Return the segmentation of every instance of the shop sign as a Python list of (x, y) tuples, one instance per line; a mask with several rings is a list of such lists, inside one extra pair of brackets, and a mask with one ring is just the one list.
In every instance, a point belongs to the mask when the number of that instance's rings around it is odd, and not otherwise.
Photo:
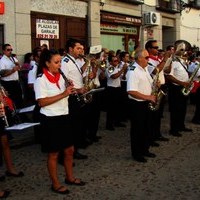
[(137, 35), (137, 31), (138, 32), (136, 27), (130, 27), (115, 25), (105, 24), (101, 24), (100, 29), (102, 32), (117, 33), (126, 34)]
[(4, 2), (0, 2), (0, 14), (4, 14), (4, 11), (5, 7)]
[(122, 15), (113, 14), (109, 13), (102, 13), (101, 16), (101, 21), (104, 22), (110, 22), (120, 24), (118, 23), (122, 24), (137, 25), (141, 25), (142, 21), (141, 18), (134, 17)]
[(47, 39), (59, 39), (59, 21), (53, 20), (40, 19), (36, 19), (36, 38)]

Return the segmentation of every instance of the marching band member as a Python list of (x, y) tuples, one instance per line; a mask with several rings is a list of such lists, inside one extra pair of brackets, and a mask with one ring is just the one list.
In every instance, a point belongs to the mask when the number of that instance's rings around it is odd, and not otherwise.
[(152, 95), (152, 88), (153, 80), (150, 75), (147, 69), (147, 66), (149, 53), (145, 50), (139, 49), (141, 50), (136, 51), (135, 56), (135, 63), (130, 66), (127, 75), (127, 88), (128, 96), (130, 100), (130, 109), (129, 107), (130, 115), (129, 113), (131, 124), (130, 134), (131, 144), (131, 152), (133, 159), (139, 162), (148, 162), (144, 157), (153, 157), (157, 156), (149, 151), (149, 140), (152, 120), (151, 117), (151, 112), (148, 106), (150, 101), (152, 102), (156, 102), (156, 96)]
[[(124, 73), (122, 73), (120, 77), (121, 81), (121, 91), (122, 99), (121, 104), (123, 108), (121, 115), (121, 119), (125, 121), (127, 120), (128, 116), (128, 97), (126, 89), (127, 89), (127, 82), (126, 78), (127, 70), (126, 70), (125, 69)], [(120, 52), (119, 57), (120, 59), (119, 68), (122, 69), (124, 65), (127, 65), (127, 69), (128, 69), (128, 67), (130, 62), (130, 58), (129, 60), (130, 56), (129, 53), (125, 51), (121, 51), (123, 52)]]
[(41, 54), (38, 69), (38, 73), (42, 72), (37, 78), (34, 85), (35, 95), (37, 100), (40, 107), (41, 139), (41, 148), (42, 152), (48, 153), (47, 165), (49, 173), (50, 178), (52, 182), (51, 190), (56, 193), (63, 194), (68, 194), (69, 192), (66, 186), (61, 185), (57, 175), (57, 165), (59, 152), (63, 151), (64, 155), (65, 181), (66, 184), (83, 186), (86, 183), (79, 179), (75, 178), (73, 174), (73, 162), (74, 142), (73, 133), (71, 127), (69, 115), (68, 101), (69, 95), (74, 93), (73, 85), (66, 86), (65, 80), (61, 76), (59, 72), (61, 65), (61, 57), (58, 51), (45, 49)]
[[(67, 55), (63, 58), (61, 64), (61, 68), (66, 77), (70, 80), (73, 81), (74, 87), (75, 89), (76, 87), (76, 94), (81, 95), (88, 91), (84, 88), (82, 71), (79, 67), (76, 61), (76, 60), (82, 52), (83, 48), (82, 44), (79, 40), (71, 38), (67, 41), (66, 46)], [(74, 158), (77, 159), (87, 159), (88, 157), (87, 155), (81, 154), (78, 150), (81, 146), (85, 145), (86, 141), (85, 140), (85, 133), (82, 132), (82, 127), (84, 127), (83, 123), (84, 113), (84, 107), (80, 107), (80, 102), (77, 95), (70, 95), (69, 100), (69, 112), (74, 133), (75, 140), (74, 147), (75, 148), (74, 153)]]
[(118, 110), (123, 108), (122, 107), (120, 100), (121, 100), (120, 96), (121, 92), (121, 81), (120, 76), (126, 71), (128, 66), (127, 65), (123, 65), (123, 66), (120, 70), (119, 66), (119, 62), (118, 59), (115, 55), (111, 55), (108, 57), (109, 63), (110, 65), (106, 68), (107, 86), (106, 91), (107, 89), (107, 106), (106, 125), (106, 129), (111, 131), (115, 130), (114, 126), (121, 127), (125, 127), (125, 125), (121, 123), (121, 115), (120, 117), (121, 111)]
[(168, 73), (167, 78), (169, 82), (169, 93), (168, 91), (169, 96), (168, 100), (169, 104), (170, 118), (170, 131), (169, 133), (174, 136), (179, 137), (183, 135), (179, 132), (181, 131), (190, 132), (193, 130), (192, 129), (186, 128), (185, 125), (185, 119), (187, 107), (187, 103), (188, 97), (186, 96), (182, 93), (182, 89), (189, 86), (189, 76), (188, 72), (187, 67), (185, 64), (185, 60), (181, 58), (185, 53), (186, 49), (186, 45), (182, 42), (180, 43), (176, 43), (175, 41), (175, 49), (176, 55), (175, 53), (174, 58), (171, 65), (171, 70), (169, 74)]
[[(165, 53), (162, 60), (161, 61), (158, 57), (158, 48), (159, 50), (158, 44), (156, 40), (150, 40), (146, 42), (145, 47), (149, 54), (148, 63), (148, 68), (147, 68), (152, 77), (156, 74), (157, 70), (159, 70), (159, 81), (161, 85), (160, 89), (164, 91), (166, 93), (165, 83), (165, 79), (163, 70), (166, 62), (170, 55), (168, 52), (165, 52)], [(160, 133), (161, 125), (161, 119), (163, 114), (164, 104), (164, 97), (162, 97), (160, 106), (157, 111), (153, 111), (152, 116), (154, 117), (154, 121), (152, 125), (152, 144), (150, 145), (155, 146), (159, 146), (159, 144), (155, 142), (155, 140), (162, 141), (168, 141), (169, 139), (162, 136), (161, 131)]]

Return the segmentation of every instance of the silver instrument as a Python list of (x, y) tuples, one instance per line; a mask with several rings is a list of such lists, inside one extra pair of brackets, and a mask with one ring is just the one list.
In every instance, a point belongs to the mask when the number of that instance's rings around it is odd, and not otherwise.
[(156, 76), (155, 74), (152, 86), (152, 92), (151, 94), (156, 96), (156, 100), (155, 104), (154, 102), (149, 102), (149, 105), (148, 106), (151, 111), (155, 111), (159, 109), (160, 104), (163, 97), (166, 96), (166, 93), (163, 91), (158, 87), (159, 77), (159, 69), (155, 68), (157, 69)]
[(181, 91), (184, 96), (185, 96), (189, 95), (191, 91), (194, 86), (194, 83), (193, 82), (196, 75), (200, 67), (200, 63), (195, 69), (191, 75), (189, 79), (189, 85), (188, 86), (183, 88), (182, 91)]

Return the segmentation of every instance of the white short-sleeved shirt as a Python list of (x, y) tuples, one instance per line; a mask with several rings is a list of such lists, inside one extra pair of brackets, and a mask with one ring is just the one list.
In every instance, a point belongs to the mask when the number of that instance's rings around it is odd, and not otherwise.
[[(152, 74), (153, 70), (154, 72), (155, 67), (157, 67), (160, 63), (162, 61), (158, 60), (155, 60), (151, 58), (149, 58), (148, 60), (148, 64), (149, 63), (147, 68), (150, 74)], [(159, 73), (159, 78), (160, 84), (165, 84), (165, 79), (163, 70), (162, 69)]]
[[(127, 73), (127, 92), (130, 91), (137, 91), (141, 93), (146, 95), (150, 95), (152, 91), (152, 86), (153, 80), (150, 75), (147, 69), (148, 68), (143, 68), (135, 62), (134, 64), (135, 68), (134, 70), (133, 67), (130, 68)], [(145, 100), (135, 98), (130, 95), (128, 95), (129, 98), (138, 101), (143, 101)]]
[(38, 65), (37, 63), (33, 63), (35, 64), (33, 65), (31, 70), (29, 70), (28, 75), (28, 84), (34, 84), (35, 81), (37, 77), (37, 73)]
[[(55, 83), (51, 83), (43, 73), (39, 78), (38, 76), (34, 84), (34, 86), (35, 96), (36, 100), (43, 98), (54, 96), (60, 94), (66, 90), (64, 89), (66, 89), (64, 80), (61, 75), (60, 78), (59, 83), (60, 89), (59, 89)], [(41, 107), (40, 112), (41, 113), (47, 116), (53, 116), (66, 115), (69, 113), (68, 106), (68, 97), (67, 97), (47, 106)]]
[[(181, 58), (179, 63), (179, 61), (173, 61), (171, 67), (172, 65), (170, 73), (168, 74), (174, 77), (178, 80), (180, 81), (187, 82), (189, 80), (189, 76), (186, 70), (182, 65), (184, 65), (183, 61)], [(176, 85), (178, 84), (173, 83)], [(188, 67), (186, 66), (185, 66), (186, 68)]]
[(119, 75), (119, 77), (115, 79), (111, 78), (111, 76), (119, 72), (120, 70), (120, 68), (118, 66), (114, 67), (114, 68), (113, 72), (109, 72), (109, 68), (114, 66), (109, 65), (106, 69), (105, 74), (107, 78), (107, 86), (112, 87), (121, 87), (121, 80)]
[[(11, 70), (15, 67), (15, 63), (13, 62), (18, 62), (18, 60), (14, 57), (12, 57), (13, 59), (10, 58), (5, 55), (4, 54), (0, 60), (0, 70)], [(1, 80), (6, 81), (14, 81), (19, 80), (19, 76), (18, 71), (15, 71), (15, 72), (5, 77), (1, 77)]]
[(75, 88), (79, 89), (83, 87), (84, 86), (83, 82), (83, 78), (81, 70), (80, 70), (78, 65), (73, 57), (72, 58), (69, 54), (63, 58), (61, 64), (61, 69), (67, 78), (67, 79), (72, 80)]

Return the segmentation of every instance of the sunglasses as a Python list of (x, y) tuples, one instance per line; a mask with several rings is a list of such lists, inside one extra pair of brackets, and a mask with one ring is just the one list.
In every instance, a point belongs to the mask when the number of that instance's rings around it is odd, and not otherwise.
[(159, 47), (157, 46), (153, 46), (150, 48), (155, 49), (159, 49)]
[(13, 51), (13, 49), (6, 49), (6, 51)]
[(149, 58), (149, 56), (144, 57), (147, 61)]

